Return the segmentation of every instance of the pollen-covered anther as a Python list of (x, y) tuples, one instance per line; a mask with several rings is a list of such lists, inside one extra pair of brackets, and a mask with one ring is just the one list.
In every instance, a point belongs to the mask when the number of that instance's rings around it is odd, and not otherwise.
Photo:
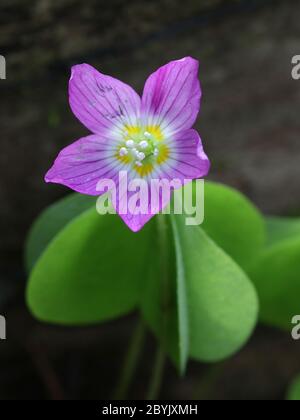
[(140, 142), (139, 145), (141, 149), (145, 149), (148, 148), (149, 144), (147, 141), (144, 140)]
[(152, 137), (151, 133), (150, 133), (147, 131), (144, 132), (144, 137), (148, 139), (151, 139)]
[(137, 154), (137, 158), (140, 162), (141, 161), (145, 159), (145, 154), (142, 152), (138, 152)]
[(134, 140), (130, 140), (132, 139), (126, 141), (126, 146), (129, 148), (133, 148), (135, 144)]
[(122, 147), (119, 152), (119, 156), (120, 156), (122, 157), (127, 155), (128, 154), (128, 150), (124, 147)]

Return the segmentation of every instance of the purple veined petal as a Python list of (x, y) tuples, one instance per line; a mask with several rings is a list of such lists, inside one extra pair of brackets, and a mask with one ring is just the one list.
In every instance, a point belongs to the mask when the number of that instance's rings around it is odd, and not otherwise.
[(123, 221), (128, 227), (132, 232), (137, 232), (141, 230), (144, 226), (146, 224), (156, 215), (149, 212), (148, 214), (140, 214), (134, 215), (129, 213), (125, 214), (119, 214), (119, 215)]
[(138, 122), (140, 114), (140, 107), (141, 101), (139, 95), (128, 85), (114, 78), (101, 73), (91, 66), (87, 64), (81, 64), (72, 67), (72, 72), (69, 84), (69, 100), (72, 111), (82, 124), (86, 126), (92, 133), (99, 134), (113, 131), (118, 132), (124, 131), (124, 126), (136, 126)]
[(142, 98), (141, 117), (145, 126), (160, 126), (162, 130), (170, 134), (189, 129), (193, 126), (200, 108), (201, 91), (198, 76), (198, 71), (199, 65), (198, 61), (190, 57), (187, 57), (180, 60), (172, 61), (166, 65), (160, 68), (147, 79)]
[(179, 179), (184, 183), (188, 182), (194, 179), (199, 179), (207, 176), (210, 168), (210, 162), (204, 151), (200, 136), (196, 130), (192, 129), (177, 133), (166, 141), (166, 144), (169, 150), (169, 158), (158, 168), (160, 177), (166, 177), (169, 179)]
[(126, 170), (128, 166), (121, 162), (116, 158), (117, 148), (117, 142), (112, 142), (104, 137), (96, 135), (90, 135), (79, 140), (62, 150), (55, 161), (52, 167), (45, 176), (45, 181), (64, 185), (75, 191), (83, 194), (97, 196), (101, 195), (97, 189), (98, 182), (102, 179), (110, 179), (117, 182), (119, 171)]
[[(124, 222), (133, 232), (137, 232), (143, 228), (145, 224), (167, 206), (171, 198), (172, 190), (168, 196), (164, 196), (160, 190), (156, 192), (155, 196), (157, 196), (152, 204), (151, 197), (152, 191), (149, 182), (144, 179), (142, 180), (146, 183), (147, 193), (147, 197), (143, 196), (146, 202), (143, 210), (140, 211), (141, 206), (139, 202), (138, 207), (138, 211), (136, 211), (137, 207), (132, 208), (130, 205), (130, 201), (134, 196), (138, 192), (136, 191), (132, 192), (128, 190), (126, 195), (127, 207), (127, 212), (120, 211), (120, 207), (123, 203), (124, 195), (120, 194), (119, 184), (117, 190), (117, 195), (119, 199), (115, 205), (115, 209)], [(129, 184), (131, 179), (128, 179)], [(134, 204), (136, 201), (134, 198)]]

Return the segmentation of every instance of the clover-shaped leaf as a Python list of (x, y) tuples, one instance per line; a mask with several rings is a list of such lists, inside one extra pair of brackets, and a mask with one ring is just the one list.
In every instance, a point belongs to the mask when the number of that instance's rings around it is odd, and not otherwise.
[(268, 236), (268, 245), (263, 252), (252, 265), (249, 274), (256, 287), (260, 302), (260, 319), (267, 324), (290, 330), (293, 316), (300, 313), (300, 284), (299, 280), (300, 274), (300, 224), (299, 219), (277, 218), (271, 218), (266, 221)]
[(171, 289), (166, 300), (162, 299), (163, 289), (159, 276), (149, 278), (148, 286), (145, 290), (145, 297), (143, 307), (144, 316), (156, 334), (166, 347), (169, 353), (183, 372), (189, 355), (195, 359), (210, 362), (222, 360), (237, 351), (248, 339), (256, 323), (258, 309), (256, 293), (250, 281), (240, 267), (219, 247), (205, 233), (200, 227), (187, 227), (183, 216), (172, 216), (173, 237), (175, 244), (175, 260), (170, 268), (169, 280)]
[(150, 244), (151, 224), (142, 231), (134, 236), (116, 215), (99, 216), (93, 207), (74, 219), (50, 243), (32, 271), (27, 291), (28, 303), (33, 313), (39, 319), (50, 322), (70, 325), (87, 324), (107, 320), (126, 313), (135, 308), (139, 300), (139, 295), (145, 268), (146, 259), (150, 256), (149, 250)]
[[(180, 371), (184, 371), (189, 356), (202, 361), (217, 361), (229, 356), (240, 348), (248, 338), (255, 324), (257, 311), (256, 295), (246, 275), (238, 265), (246, 266), (261, 250), (264, 239), (264, 226), (258, 211), (239, 193), (230, 188), (215, 183), (205, 183), (205, 202), (206, 218), (202, 227), (185, 226), (184, 216), (158, 216), (138, 234), (131, 233), (116, 216), (99, 216), (94, 208), (95, 198), (73, 194), (52, 206), (42, 214), (33, 227), (27, 243), (26, 259), (28, 268), (33, 268), (27, 290), (28, 304), (35, 316), (43, 321), (70, 325), (89, 324), (114, 318), (140, 307), (144, 317), (170, 355)], [(165, 228), (160, 228), (161, 217), (165, 219)], [(166, 230), (161, 241), (162, 229)], [(167, 275), (167, 283), (162, 279)]]
[(32, 227), (28, 236), (25, 251), (25, 263), (28, 273), (32, 269), (43, 252), (52, 239), (73, 219), (86, 210), (94, 206), (96, 201), (94, 197), (72, 193), (49, 207), (41, 214)]
[(246, 197), (236, 190), (230, 187), (220, 184), (212, 182), (205, 182), (205, 207), (204, 222), (202, 227), (207, 234), (229, 255), (243, 268), (247, 269), (263, 249), (265, 241), (265, 227), (263, 217), (255, 207)]
[(296, 236), (300, 237), (300, 218), (276, 217), (268, 217), (265, 221), (266, 225), (267, 237), (267, 245), (270, 246), (275, 245), (275, 244), (284, 240), (289, 239)]

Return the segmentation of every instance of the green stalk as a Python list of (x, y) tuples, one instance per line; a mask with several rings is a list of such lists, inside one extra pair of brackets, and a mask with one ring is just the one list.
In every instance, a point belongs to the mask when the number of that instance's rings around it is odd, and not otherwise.
[(161, 342), (158, 346), (148, 390), (146, 399), (150, 400), (157, 399), (160, 390), (163, 377), (164, 368), (166, 357), (165, 351), (166, 345), (166, 335), (168, 320), (168, 309), (170, 297), (170, 262), (168, 234), (168, 224), (166, 215), (159, 215), (156, 217), (158, 230), (158, 241), (160, 256), (160, 269), (162, 285), (162, 325)]
[(123, 368), (122, 368), (119, 380), (115, 390), (113, 399), (118, 400), (125, 400), (129, 389), (132, 382), (133, 377), (136, 370), (138, 361), (140, 356), (144, 341), (145, 337), (146, 329), (143, 322), (140, 318), (133, 334), (126, 354), (124, 360)]
[(165, 361), (165, 353), (162, 347), (160, 346), (159, 345), (156, 355), (153, 372), (151, 378), (146, 398), (148, 400), (154, 400), (158, 397), (161, 386), (163, 376)]

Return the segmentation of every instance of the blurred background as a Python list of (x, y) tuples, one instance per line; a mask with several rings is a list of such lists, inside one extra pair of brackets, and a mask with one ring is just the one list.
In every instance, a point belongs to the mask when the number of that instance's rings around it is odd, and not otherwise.
[[(86, 62), (130, 84), (140, 92), (147, 76), (158, 67), (173, 59), (191, 55), (200, 60), (200, 75), (203, 91), (202, 109), (197, 125), (212, 163), (210, 178), (229, 184), (245, 193), (264, 213), (278, 215), (300, 215), (299, 177), (300, 135), (300, 83), (291, 78), (291, 57), (300, 53), (300, 6), (298, 0), (161, 0), (154, 1), (138, 0), (0, 0), (0, 53), (7, 59), (7, 80), (0, 80), (0, 172), (0, 216), (1, 230), (0, 255), (0, 313), (7, 318), (7, 341), (0, 341), (0, 399), (106, 399), (111, 397), (128, 339), (136, 321), (135, 315), (92, 328), (64, 328), (41, 324), (32, 318), (25, 306), (24, 297), (26, 277), (23, 265), (23, 246), (29, 227), (43, 208), (70, 192), (63, 187), (45, 184), (42, 179), (60, 149), (88, 132), (72, 115), (68, 105), (67, 86), (71, 65)], [(283, 399), (289, 382), (300, 370), (300, 342), (293, 342), (288, 334), (260, 325), (249, 343), (241, 352), (224, 363), (212, 367), (191, 362), (186, 377), (180, 380), (171, 364), (167, 365), (160, 397), (164, 399)], [(133, 399), (144, 398), (146, 380), (151, 370), (154, 341), (150, 335), (129, 396)]]

